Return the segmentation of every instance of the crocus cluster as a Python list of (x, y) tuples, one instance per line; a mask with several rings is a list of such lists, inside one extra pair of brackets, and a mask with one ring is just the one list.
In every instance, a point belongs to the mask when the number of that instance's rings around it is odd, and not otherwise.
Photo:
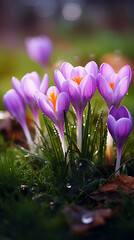
[(120, 165), (121, 155), (124, 145), (132, 129), (132, 117), (129, 111), (123, 105), (118, 109), (121, 101), (128, 90), (131, 80), (132, 75), (131, 68), (127, 65), (121, 68), (119, 72), (115, 73), (113, 69), (109, 64), (105, 63), (102, 64), (99, 70), (97, 64), (94, 61), (88, 62), (85, 67), (80, 66), (74, 67), (68, 62), (63, 63), (60, 71), (56, 69), (54, 72), (54, 81), (56, 86), (52, 86), (48, 88), (49, 83), (49, 79), (47, 74), (44, 75), (42, 83), (37, 72), (28, 73), (20, 81), (14, 77), (12, 79), (12, 84), (14, 89), (8, 91), (4, 96), (4, 102), (7, 109), (14, 118), (16, 118), (23, 128), (25, 132), (28, 141), (31, 145), (32, 141), (27, 126), (25, 118), (27, 104), (33, 115), (34, 120), (39, 127), (39, 109), (54, 123), (59, 133), (62, 145), (64, 156), (67, 151), (67, 147), (64, 135), (64, 112), (67, 114), (71, 102), (77, 119), (77, 146), (81, 152), (82, 146), (82, 118), (83, 112), (88, 102), (93, 96), (97, 88), (107, 104), (109, 110), (109, 114), (107, 124), (109, 132), (114, 140), (117, 147), (117, 154), (116, 169), (117, 171)]
[[(103, 63), (100, 67), (98, 76), (97, 77), (97, 82), (98, 90), (102, 96), (106, 103), (109, 109), (113, 106), (115, 106), (117, 108), (119, 107), (120, 103), (124, 96), (127, 92), (131, 81), (132, 73), (131, 68), (127, 65), (126, 65), (120, 69), (118, 73), (116, 73), (110, 65), (106, 63)], [(107, 164), (111, 164), (113, 161), (113, 139), (109, 131), (108, 132), (107, 139), (106, 158)]]

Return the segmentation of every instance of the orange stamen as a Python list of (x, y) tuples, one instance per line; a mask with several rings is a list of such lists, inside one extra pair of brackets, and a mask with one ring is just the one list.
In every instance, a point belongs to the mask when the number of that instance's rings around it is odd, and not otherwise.
[(112, 89), (113, 89), (113, 88), (115, 84), (114, 82), (110, 82), (109, 84)]
[(77, 76), (79, 77), (73, 77), (75, 78), (71, 79), (79, 85), (83, 78), (84, 77)]
[(50, 100), (53, 105), (55, 114), (56, 112), (56, 102), (58, 95), (53, 92), (51, 94), (50, 92), (50, 97), (46, 98), (49, 100)]

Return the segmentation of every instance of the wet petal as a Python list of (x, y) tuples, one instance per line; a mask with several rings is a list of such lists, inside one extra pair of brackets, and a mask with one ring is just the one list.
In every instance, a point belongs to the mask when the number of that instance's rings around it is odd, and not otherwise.
[(62, 84), (64, 83), (65, 79), (61, 72), (59, 70), (55, 70), (54, 73), (54, 81), (56, 85), (56, 87), (60, 90), (58, 91), (62, 92)]

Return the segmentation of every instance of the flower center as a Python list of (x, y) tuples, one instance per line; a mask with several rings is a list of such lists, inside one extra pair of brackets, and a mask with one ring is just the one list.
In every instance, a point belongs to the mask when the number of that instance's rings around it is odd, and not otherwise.
[(109, 84), (112, 89), (113, 89), (113, 88), (115, 84), (114, 82), (110, 82)]
[(51, 94), (50, 92), (50, 97), (49, 97), (46, 99), (50, 100), (53, 105), (55, 114), (56, 112), (56, 102), (58, 95), (59, 94), (55, 94), (53, 91)]
[(75, 78), (71, 79), (79, 85), (83, 78), (84, 77), (77, 76), (79, 77), (73, 77)]

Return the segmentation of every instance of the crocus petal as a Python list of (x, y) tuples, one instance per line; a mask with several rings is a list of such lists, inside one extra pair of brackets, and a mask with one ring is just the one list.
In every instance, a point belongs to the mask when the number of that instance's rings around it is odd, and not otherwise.
[(101, 74), (98, 74), (97, 79), (97, 86), (100, 93), (106, 102), (109, 108), (113, 105), (113, 91), (109, 84), (108, 83)]
[(19, 95), (17, 93), (14, 89), (12, 89), (8, 91), (7, 92), (4, 96), (3, 100), (6, 107), (10, 114), (22, 125), (24, 124), (26, 115), (26, 106), (24, 101), (22, 97)]
[(39, 97), (38, 102), (39, 107), (44, 114), (48, 117), (55, 123), (56, 121), (56, 117), (53, 110), (49, 104), (44, 100), (40, 98)]
[(115, 142), (115, 133), (114, 129), (115, 129), (116, 122), (115, 118), (111, 115), (109, 115), (107, 121), (107, 126), (110, 133), (114, 140)]
[(118, 110), (113, 106), (112, 106), (109, 111), (109, 115), (111, 115), (117, 120), (116, 118)]
[(73, 67), (70, 63), (66, 62), (64, 62), (61, 67), (61, 72), (63, 75), (65, 79), (70, 79), (70, 74), (73, 68)]
[(25, 77), (21, 80), (21, 88), (23, 92), (25, 99), (28, 105), (33, 101), (33, 98), (36, 90), (37, 91), (38, 89), (36, 85), (35, 85), (32, 79)]
[(118, 108), (122, 99), (127, 92), (129, 87), (130, 81), (131, 80), (127, 77), (126, 77), (122, 79), (119, 83), (114, 92), (114, 106), (116, 106)]
[(119, 78), (122, 79), (127, 76), (130, 80), (131, 82), (132, 75), (132, 71), (129, 65), (126, 65), (122, 67), (118, 73)]
[(112, 66), (107, 63), (103, 63), (100, 67), (100, 75), (101, 73), (106, 80), (108, 76), (114, 73), (115, 73), (112, 67), (110, 67)]
[(80, 75), (79, 74), (75, 68), (73, 68), (70, 74), (70, 80), (74, 79), (72, 78), (76, 78)]
[(15, 77), (12, 77), (12, 85), (16, 92), (22, 97), (24, 97), (23, 94), (21, 87), (20, 81)]
[(96, 80), (94, 76), (92, 75), (88, 75), (84, 77), (79, 86), (80, 86), (82, 99), (86, 101), (87, 102), (89, 101), (95, 92), (96, 88)]
[(47, 96), (50, 97), (50, 93), (54, 92), (54, 93), (58, 95), (59, 93), (59, 91), (57, 87), (55, 86), (51, 86), (47, 91)]
[(121, 148), (125, 143), (132, 129), (131, 121), (127, 118), (123, 118), (119, 119), (116, 123), (115, 128), (115, 137), (116, 141), (115, 142), (117, 146)]
[(47, 88), (48, 90), (49, 82), (49, 78), (47, 74), (45, 74), (42, 81), (39, 89), (42, 93), (46, 94)]
[(56, 115), (58, 119), (58, 121), (60, 121), (60, 119), (64, 120), (64, 109), (66, 113), (68, 112), (69, 108), (70, 101), (69, 100), (69, 95), (68, 97), (67, 93), (63, 92), (59, 94), (57, 98), (56, 105)]
[(71, 80), (66, 80), (63, 84), (63, 91), (67, 93), (69, 95), (70, 101), (75, 108), (79, 108), (81, 101), (81, 97), (79, 88), (78, 84)]
[(84, 77), (87, 75), (87, 72), (85, 68), (80, 66), (78, 66), (74, 68), (77, 73), (77, 76)]
[(124, 106), (121, 106), (118, 110), (117, 112), (116, 119), (117, 120), (121, 118), (129, 118), (128, 111)]
[(39, 91), (35, 91), (34, 98), (38, 105), (39, 107), (39, 101), (37, 100), (41, 99), (46, 101), (46, 97), (43, 93)]
[(41, 82), (39, 75), (37, 72), (33, 71), (34, 72), (28, 73), (23, 77), (31, 78), (32, 79), (34, 83), (37, 87), (39, 89)]
[(85, 68), (88, 74), (94, 74), (92, 75), (97, 76), (98, 72), (98, 68), (97, 64), (93, 61), (90, 61), (90, 62), (86, 64)]
[(59, 70), (55, 70), (54, 73), (54, 81), (56, 85), (56, 86), (59, 90), (61, 93), (62, 89), (62, 84), (64, 83), (65, 79), (61, 72)]

